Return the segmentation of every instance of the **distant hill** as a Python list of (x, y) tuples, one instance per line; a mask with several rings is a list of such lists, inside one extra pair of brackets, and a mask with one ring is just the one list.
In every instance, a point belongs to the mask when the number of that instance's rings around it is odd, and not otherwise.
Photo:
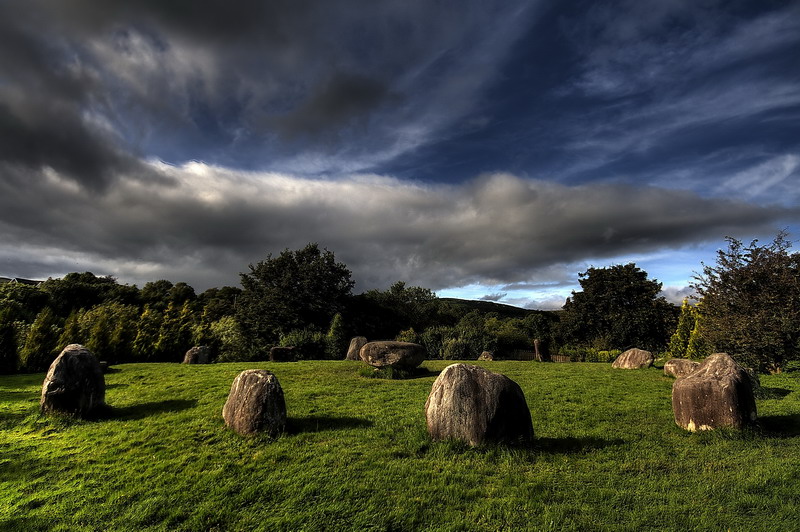
[(509, 318), (522, 318), (530, 314), (535, 313), (552, 315), (552, 311), (546, 311), (520, 308), (515, 306), (484, 300), (467, 300), (455, 298), (440, 298), (440, 300), (457, 307), (468, 309), (468, 311), (475, 310), (485, 313), (493, 312), (502, 317)]

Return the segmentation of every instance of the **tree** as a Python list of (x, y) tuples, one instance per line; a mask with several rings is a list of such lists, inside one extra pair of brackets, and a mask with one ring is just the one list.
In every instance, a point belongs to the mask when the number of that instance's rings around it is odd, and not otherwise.
[(779, 372), (789, 360), (798, 359), (800, 347), (800, 253), (788, 253), (791, 246), (787, 233), (782, 231), (768, 245), (759, 245), (756, 239), (746, 246), (738, 239), (727, 237), (727, 249), (718, 250), (715, 265), (703, 265), (703, 272), (695, 276), (694, 288), (701, 302), (701, 333), (713, 350), (727, 352), (740, 363), (764, 371)]
[(694, 307), (688, 303), (688, 298), (684, 298), (679, 315), (677, 327), (670, 339), (668, 349), (668, 353), (671, 357), (678, 358), (682, 358), (687, 356), (687, 350), (692, 332), (696, 324), (696, 312)]
[(72, 310), (81, 309), (87, 309), (97, 305), (120, 294), (119, 287), (114, 277), (108, 276), (97, 277), (91, 271), (81, 273), (69, 273), (62, 278), (58, 279), (51, 278), (45, 281), (39, 286), (40, 290), (48, 294), (50, 299), (50, 305), (56, 315), (66, 317)]
[(269, 256), (255, 265), (249, 265), (250, 272), (241, 274), (242, 293), (237, 303), (236, 316), (253, 349), (264, 349), (276, 344), (281, 334), (310, 327), (325, 331), (336, 313), (342, 311), (354, 285), (350, 270), (342, 263), (336, 262), (334, 254), (327, 250), (321, 250), (315, 242), (300, 250), (292, 251), (286, 249), (277, 257)]
[(344, 328), (342, 314), (337, 312), (332, 320), (326, 336), (326, 354), (327, 358), (335, 360), (344, 358), (347, 350), (347, 340)]
[(20, 352), (20, 360), (23, 370), (30, 372), (36, 372), (45, 371), (56, 357), (60, 330), (58, 319), (49, 307), (44, 307), (34, 321), (29, 331), (25, 342)]
[(17, 370), (18, 358), (16, 336), (16, 331), (13, 321), (13, 315), (10, 309), (5, 309), (0, 312), (0, 374), (9, 374), (13, 373)]
[(638, 347), (654, 350), (665, 348), (671, 330), (675, 327), (676, 308), (658, 295), (661, 289), (661, 283), (647, 278), (647, 273), (632, 263), (624, 265), (616, 265), (606, 268), (590, 268), (578, 275), (582, 291), (574, 292), (564, 305), (560, 325), (561, 333), (565, 340), (602, 349)]

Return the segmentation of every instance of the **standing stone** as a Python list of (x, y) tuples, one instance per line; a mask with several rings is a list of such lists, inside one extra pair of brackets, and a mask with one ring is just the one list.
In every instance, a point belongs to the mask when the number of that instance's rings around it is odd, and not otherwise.
[(715, 429), (721, 427), (740, 429), (756, 421), (757, 413), (751, 382), (746, 372), (726, 353), (718, 353), (710, 356), (692, 373), (675, 381), (672, 390), (672, 406), (676, 424), (690, 431)]
[(425, 358), (426, 354), (425, 348), (419, 344), (406, 342), (392, 341), (367, 342), (360, 350), (360, 359), (372, 366), (377, 368), (390, 367), (404, 369), (413, 369), (420, 365)]
[(528, 442), (533, 439), (533, 430), (530, 412), (523, 393), (519, 385), (507, 377), (476, 366), (460, 363), (447, 366), (435, 380), (425, 405), (427, 427), (430, 437), (435, 440), (454, 439), (466, 442), (472, 446), (490, 442), (507, 443)]
[(686, 376), (696, 370), (700, 365), (700, 363), (686, 359), (671, 359), (665, 363), (663, 370), (665, 375), (679, 378)]
[(260, 433), (265, 433), (271, 436), (275, 436), (279, 434), (285, 429), (287, 416), (283, 391), (275, 375), (268, 370), (250, 369), (240, 373), (234, 380), (227, 400), (223, 408), (222, 414), (226, 425), (241, 435), (254, 435)]
[(210, 363), (210, 349), (205, 346), (194, 346), (186, 352), (183, 362), (185, 364), (206, 364)]
[(483, 351), (479, 357), (478, 358), (479, 361), (493, 361), (494, 359), (494, 354), (490, 351)]
[(651, 367), (654, 361), (654, 357), (652, 353), (648, 351), (636, 348), (632, 348), (619, 355), (612, 364), (612, 367), (618, 369), (641, 369)]
[(295, 347), (292, 346), (288, 347), (283, 347), (277, 346), (271, 348), (269, 354), (269, 360), (273, 362), (291, 362), (296, 360), (295, 351)]
[(66, 346), (50, 366), (43, 383), (40, 404), (41, 411), (45, 413), (62, 413), (74, 415), (80, 417), (86, 417), (96, 414), (105, 407), (105, 385), (103, 373), (99, 362), (91, 352), (80, 344), (71, 344)]
[(358, 336), (351, 339), (348, 350), (346, 356), (346, 360), (353, 360), (360, 361), (360, 351), (363, 346), (367, 343), (367, 338), (362, 336)]

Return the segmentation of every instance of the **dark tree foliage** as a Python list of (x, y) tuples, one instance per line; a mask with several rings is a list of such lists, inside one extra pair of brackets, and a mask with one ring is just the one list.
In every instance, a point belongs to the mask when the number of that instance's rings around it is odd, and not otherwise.
[(270, 255), (264, 260), (249, 266), (250, 272), (241, 274), (242, 293), (237, 303), (236, 315), (246, 337), (250, 341), (252, 348), (260, 350), (277, 344), (281, 334), (309, 327), (322, 331), (327, 329), (334, 315), (343, 309), (354, 285), (350, 270), (342, 263), (336, 262), (334, 254), (327, 250), (321, 250), (315, 242), (300, 250), (294, 251), (286, 249), (277, 258)]
[(373, 290), (368, 291), (363, 295), (385, 309), (387, 314), (391, 314), (393, 325), (397, 331), (412, 328), (419, 331), (435, 323), (439, 307), (439, 301), (435, 293), (427, 288), (415, 286), (408, 287), (405, 282), (399, 281), (392, 284), (387, 291)]
[(28, 323), (32, 322), (38, 314), (48, 303), (48, 295), (37, 287), (23, 284), (13, 283), (0, 284), (0, 309), (9, 313), (8, 319), (12, 321), (22, 321)]
[(62, 278), (56, 279), (51, 278), (45, 281), (39, 286), (40, 290), (49, 296), (49, 305), (56, 315), (65, 318), (73, 310), (90, 308), (107, 301), (114, 301), (124, 304), (138, 304), (138, 290), (135, 286), (119, 285), (114, 277), (110, 276), (97, 277), (91, 271), (81, 273), (69, 273)]
[(209, 288), (197, 297), (199, 302), (203, 307), (203, 320), (209, 322), (217, 321), (223, 317), (234, 315), (238, 298), (243, 290), (237, 287), (224, 286), (220, 288)]
[(661, 282), (647, 279), (647, 273), (632, 263), (604, 268), (590, 268), (585, 272), (579, 274), (579, 280), (582, 290), (572, 294), (563, 307), (560, 326), (563, 341), (592, 346), (602, 349), (637, 347), (654, 350), (663, 349), (675, 327), (678, 309), (658, 295), (661, 289)]
[(728, 249), (718, 251), (716, 265), (703, 265), (703, 272), (695, 277), (694, 287), (701, 301), (699, 307), (701, 315), (700, 324), (702, 335), (715, 351), (726, 351), (739, 362), (762, 371), (780, 372), (789, 360), (800, 358), (800, 259), (800, 253), (788, 253), (791, 246), (787, 233), (781, 231), (769, 245), (759, 245), (756, 239), (746, 246), (738, 239), (727, 237)]
[(16, 331), (13, 321), (13, 315), (10, 309), (4, 309), (0, 311), (0, 374), (9, 374), (14, 373), (17, 369), (18, 361), (16, 335)]
[(172, 282), (164, 279), (145, 283), (140, 292), (141, 301), (144, 305), (161, 312), (165, 311), (170, 302), (170, 292), (174, 286)]

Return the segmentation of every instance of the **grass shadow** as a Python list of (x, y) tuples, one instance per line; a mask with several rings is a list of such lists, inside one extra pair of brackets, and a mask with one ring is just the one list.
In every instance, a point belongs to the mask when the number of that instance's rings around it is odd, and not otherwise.
[(287, 426), (286, 433), (291, 434), (310, 433), (326, 431), (346, 430), (356, 428), (367, 428), (373, 426), (373, 422), (367, 419), (351, 417), (321, 416), (310, 416), (301, 418), (291, 417), (287, 418)]
[(420, 367), (409, 369), (400, 369), (389, 366), (381, 368), (377, 368), (365, 365), (360, 368), (359, 373), (362, 377), (389, 380), (409, 380), (423, 378), (438, 377), (441, 371), (430, 370), (425, 367)]
[(793, 437), (800, 436), (800, 414), (793, 414), (789, 415), (781, 415), (758, 417), (758, 423), (763, 432), (770, 436), (777, 437)]
[(174, 399), (174, 400), (155, 401), (146, 403), (142, 403), (124, 407), (109, 407), (108, 411), (103, 417), (109, 419), (131, 420), (142, 419), (154, 415), (167, 412), (175, 412), (185, 410), (196, 406), (197, 400)]
[(782, 399), (788, 395), (792, 393), (792, 390), (781, 388), (777, 388), (763, 387), (763, 386), (756, 390), (754, 394), (756, 399)]
[(556, 438), (540, 437), (535, 439), (532, 448), (538, 451), (555, 454), (573, 454), (593, 451), (605, 448), (624, 444), (625, 440), (617, 438), (613, 439), (608, 439), (588, 436), (586, 437), (574, 437)]

